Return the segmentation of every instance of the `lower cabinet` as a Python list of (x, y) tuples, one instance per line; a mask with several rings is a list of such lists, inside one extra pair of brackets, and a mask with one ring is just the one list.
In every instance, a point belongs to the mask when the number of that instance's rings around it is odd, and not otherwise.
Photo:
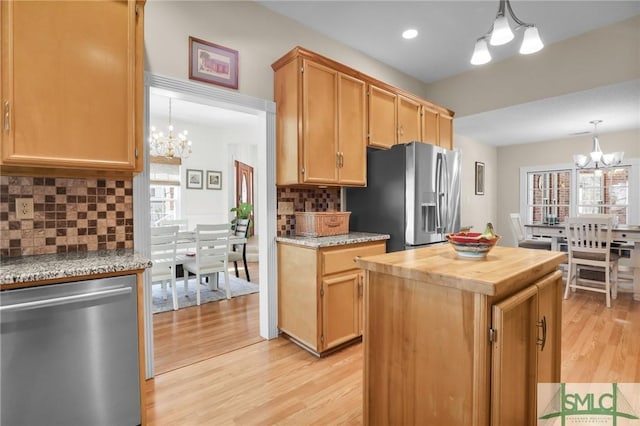
[(386, 252), (386, 243), (382, 241), (329, 247), (315, 248), (278, 242), (278, 326), (281, 332), (306, 349), (318, 356), (349, 342), (359, 339), (362, 334), (363, 320), (363, 310), (362, 306), (364, 273), (355, 265), (355, 258), (382, 254)]

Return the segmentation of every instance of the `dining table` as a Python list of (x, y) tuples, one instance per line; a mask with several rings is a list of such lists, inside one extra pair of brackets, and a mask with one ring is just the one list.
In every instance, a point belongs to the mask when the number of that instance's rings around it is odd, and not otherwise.
[[(176, 264), (181, 265), (188, 259), (195, 258), (196, 252), (196, 230), (192, 231), (179, 231), (177, 235), (177, 247)], [(247, 243), (247, 238), (242, 236), (237, 236), (232, 234), (229, 238), (230, 247), (236, 244), (240, 244)], [(214, 280), (207, 280), (210, 289), (214, 289), (217, 282), (217, 273), (214, 273)]]
[[(611, 233), (613, 241), (621, 241), (633, 244), (631, 248), (630, 266), (633, 270), (633, 297), (635, 301), (640, 301), (640, 225), (634, 225), (620, 224), (612, 227)], [(560, 244), (564, 242), (567, 234), (566, 227), (563, 223), (555, 224), (534, 223), (523, 225), (528, 229), (528, 233), (535, 236), (550, 238), (552, 243), (551, 249), (558, 251), (560, 248)]]

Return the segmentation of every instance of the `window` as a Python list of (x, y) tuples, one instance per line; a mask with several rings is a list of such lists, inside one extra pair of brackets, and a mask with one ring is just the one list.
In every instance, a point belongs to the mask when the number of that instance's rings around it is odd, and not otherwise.
[(525, 224), (538, 223), (563, 223), (565, 217), (589, 214), (601, 214), (616, 215), (618, 224), (631, 224), (640, 223), (640, 161), (632, 159), (615, 168), (601, 169), (577, 169), (570, 165), (541, 166), (537, 167), (524, 167), (520, 169), (520, 213)]
[(179, 219), (180, 211), (179, 207), (181, 182), (180, 181), (180, 160), (174, 161), (162, 158), (152, 157), (150, 164), (150, 213), (151, 225), (155, 226), (165, 219)]
[(526, 223), (547, 223), (554, 224), (563, 221), (565, 217), (570, 215), (571, 183), (571, 170), (549, 170), (547, 171), (536, 171), (527, 173), (527, 213), (524, 219)]
[(581, 170), (577, 170), (577, 202), (578, 214), (609, 214), (617, 216), (618, 224), (628, 224), (629, 198), (629, 186), (630, 166), (601, 170), (597, 169)]

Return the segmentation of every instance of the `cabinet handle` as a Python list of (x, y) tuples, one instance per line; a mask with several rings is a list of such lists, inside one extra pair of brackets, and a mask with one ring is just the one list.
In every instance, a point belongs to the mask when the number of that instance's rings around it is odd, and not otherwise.
[(536, 325), (542, 329), (542, 338), (538, 338), (536, 344), (541, 346), (541, 352), (543, 351), (546, 343), (547, 331), (547, 329), (546, 316), (543, 316), (542, 320), (538, 321)]
[(4, 108), (4, 129), (7, 131), (11, 130), (10, 129), (10, 105), (9, 101), (5, 101)]
[(336, 168), (340, 168), (340, 153), (338, 152), (336, 152)]
[(344, 167), (344, 155), (341, 151), (340, 156), (340, 168)]

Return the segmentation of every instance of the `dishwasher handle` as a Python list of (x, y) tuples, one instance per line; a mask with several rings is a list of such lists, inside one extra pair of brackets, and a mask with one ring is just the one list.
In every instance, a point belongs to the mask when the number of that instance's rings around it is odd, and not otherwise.
[(132, 287), (122, 287), (118, 288), (93, 292), (61, 297), (33, 301), (4, 306), (0, 306), (0, 312), (13, 312), (31, 309), (43, 308), (67, 304), (95, 300), (132, 293)]

